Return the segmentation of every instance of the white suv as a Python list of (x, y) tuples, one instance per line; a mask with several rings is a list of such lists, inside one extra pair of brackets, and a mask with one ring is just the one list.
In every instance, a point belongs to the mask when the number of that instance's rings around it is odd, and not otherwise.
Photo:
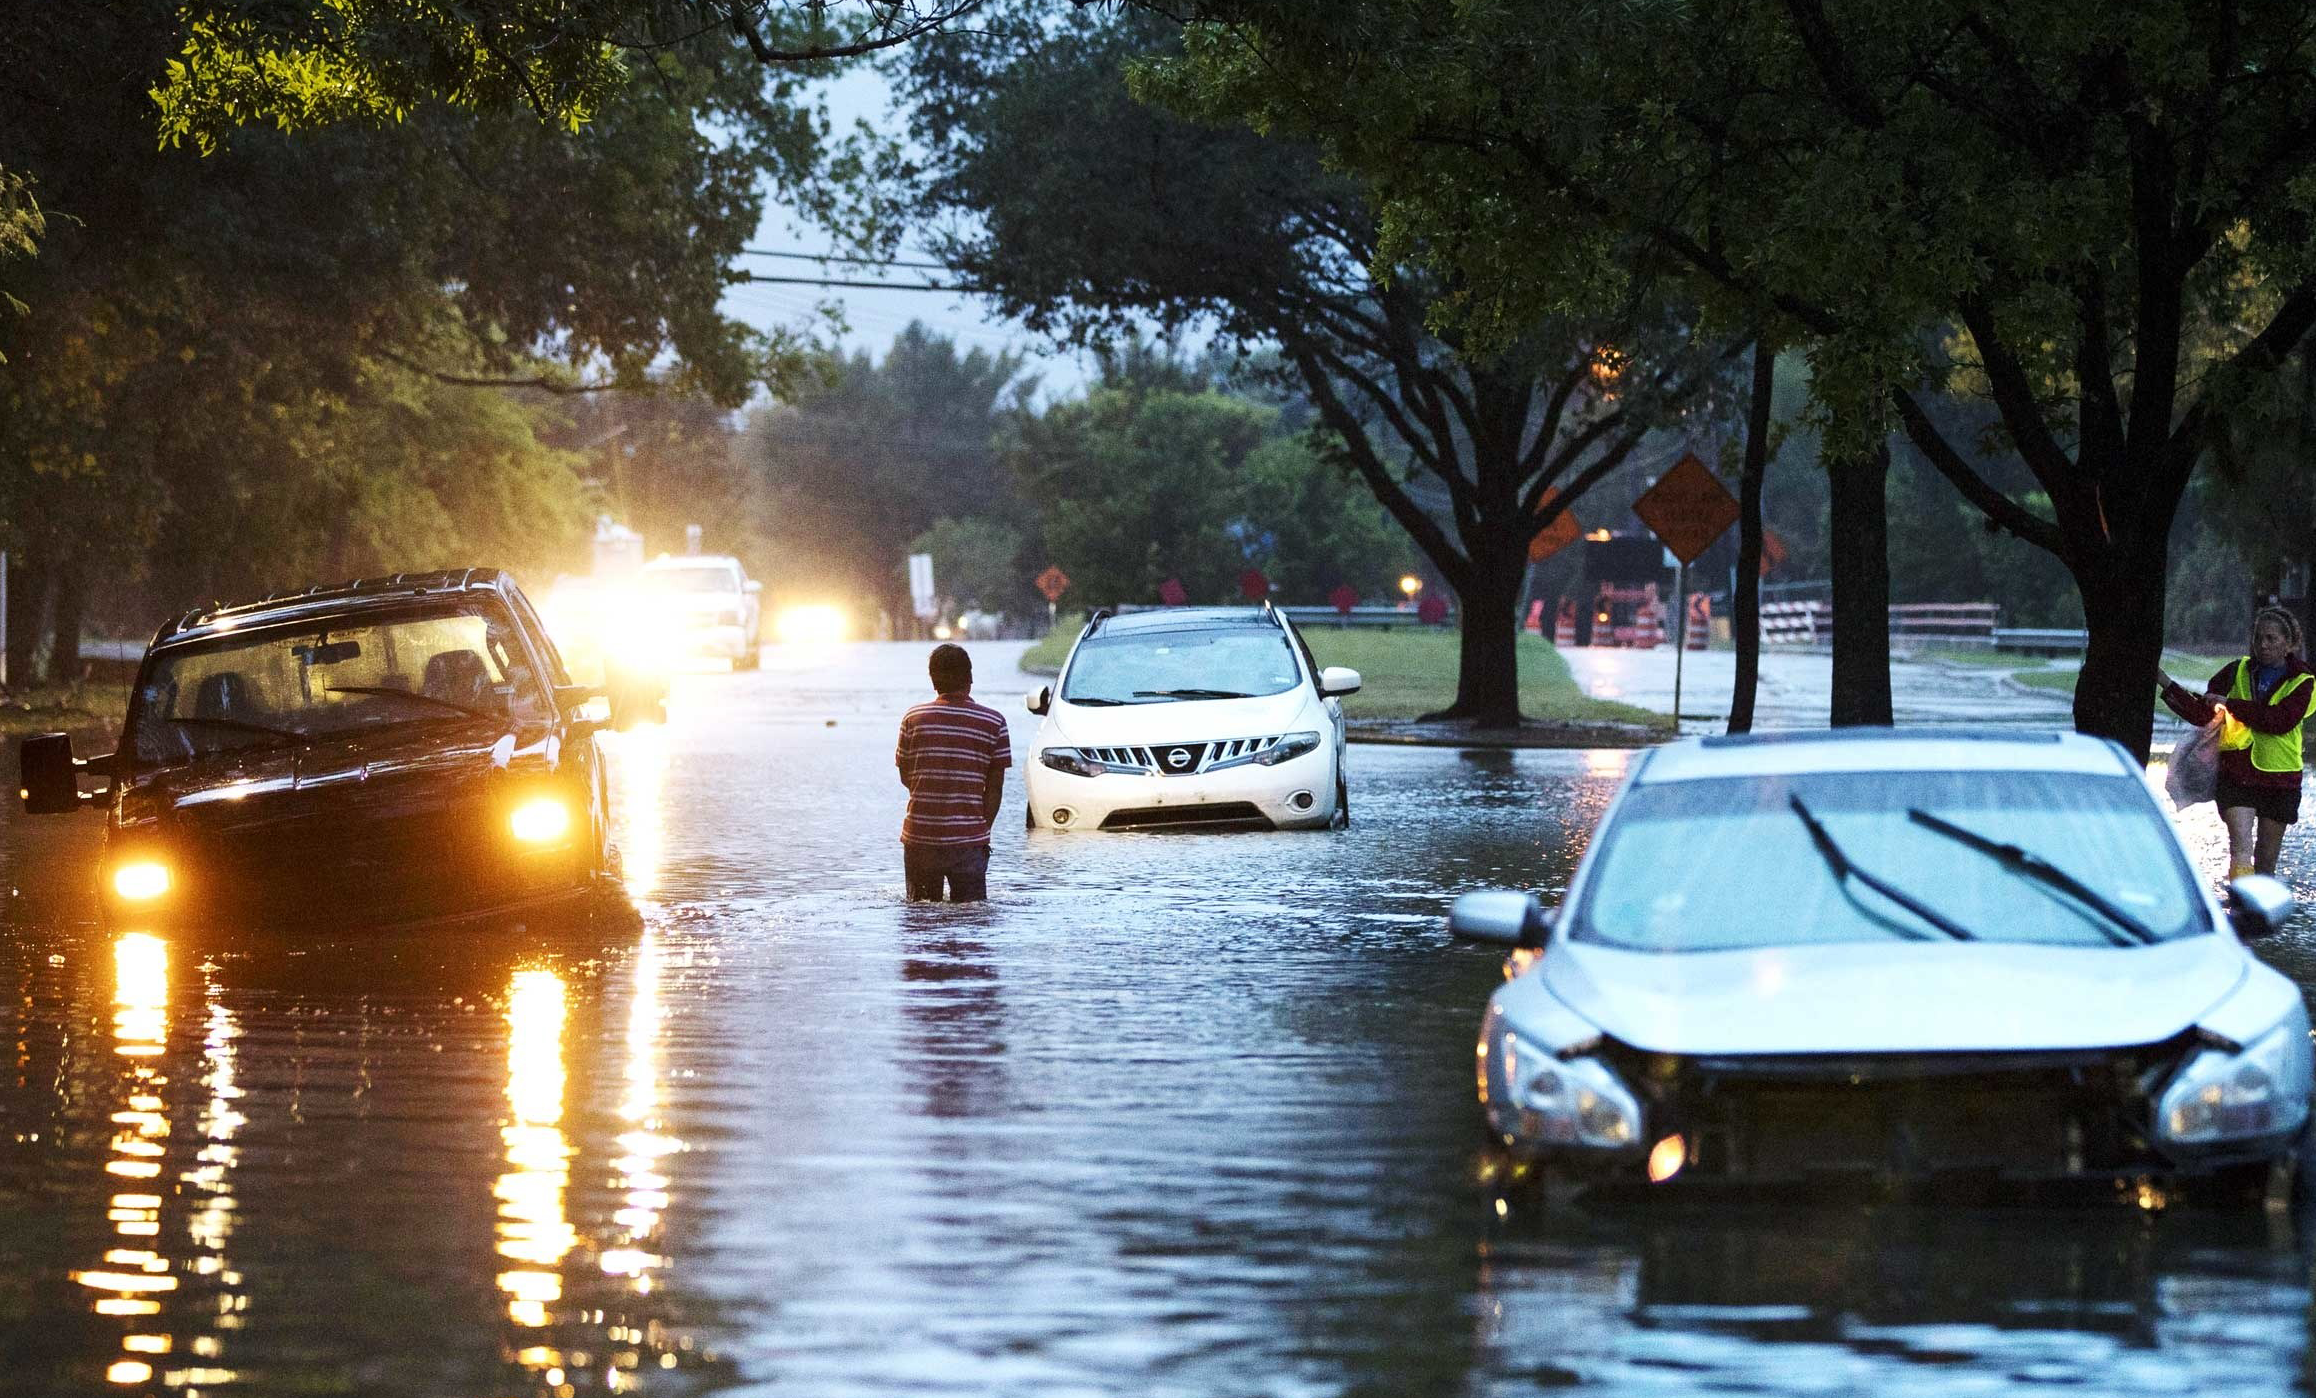
[(667, 622), (676, 630), (672, 642), (690, 654), (718, 656), (729, 660), (734, 669), (752, 669), (758, 664), (761, 583), (748, 578), (736, 557), (715, 555), (660, 556), (644, 566), (641, 581), (657, 596)]
[(1177, 608), (1094, 615), (1075, 642), (1055, 687), (1042, 687), (1028, 697), (1029, 712), (1042, 716), (1026, 775), (1028, 825), (1068, 831), (1227, 823), (1280, 828), (1329, 828), (1348, 824), (1349, 804), (1344, 772), (1345, 727), (1338, 698), (1360, 689), (1358, 672), (1334, 666), (1321, 671), (1292, 625), (1266, 604), (1261, 608)]

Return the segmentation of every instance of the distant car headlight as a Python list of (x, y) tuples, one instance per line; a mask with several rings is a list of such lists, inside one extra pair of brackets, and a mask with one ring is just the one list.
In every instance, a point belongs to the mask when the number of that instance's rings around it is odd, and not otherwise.
[(1572, 1144), (1604, 1149), (1624, 1149), (1642, 1140), (1642, 1115), (1638, 1102), (1607, 1065), (1585, 1056), (1565, 1060), (1509, 1030), (1497, 1041), (1507, 1108), (1518, 1115), (1522, 1135), (1548, 1144)]
[(1073, 748), (1045, 748), (1038, 753), (1039, 761), (1046, 767), (1073, 775), (1091, 777), (1102, 775), (1107, 768), (1102, 764), (1084, 756)]
[(113, 891), (123, 900), (133, 902), (148, 902), (164, 896), (172, 887), (172, 877), (168, 866), (156, 860), (142, 859), (122, 863), (115, 868), (112, 878)]
[(822, 604), (803, 604), (785, 608), (776, 617), (774, 627), (776, 638), (784, 644), (833, 644), (844, 640), (848, 630), (848, 618), (840, 607)]
[(2181, 1144), (2201, 1144), (2240, 1138), (2272, 1136), (2292, 1129), (2305, 1119), (2311, 1089), (2306, 1024), (2297, 1014), (2242, 1050), (2233, 1053), (2207, 1048), (2197, 1054), (2163, 1094), (2157, 1110), (2157, 1130), (2164, 1139)]
[(538, 796), (524, 801), (515, 807), (509, 818), (510, 831), (517, 841), (528, 844), (548, 844), (559, 840), (567, 834), (571, 825), (571, 815), (568, 805), (558, 797)]

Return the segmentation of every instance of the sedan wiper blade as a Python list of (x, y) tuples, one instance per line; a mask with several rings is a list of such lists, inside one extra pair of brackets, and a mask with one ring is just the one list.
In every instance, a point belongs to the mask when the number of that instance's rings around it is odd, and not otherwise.
[(1176, 688), (1161, 690), (1134, 690), (1135, 697), (1211, 699), (1223, 699), (1257, 697), (1244, 692), (1218, 689), (1198, 688)]
[(1907, 809), (1909, 819), (1945, 837), (1992, 858), (2007, 869), (2062, 892), (2104, 917), (2112, 925), (2101, 929), (2117, 945), (2152, 944), (2162, 940), (2157, 932), (2075, 877), (2041, 856), (2016, 845), (1999, 841), (1918, 808)]
[(345, 694), (391, 696), (419, 701), (476, 718), (494, 720), (500, 717), (487, 711), (418, 691), (405, 690), (386, 686), (329, 686), (325, 692), (333, 694)]
[(1808, 830), (1813, 843), (1837, 878), (1853, 878), (1955, 940), (1977, 940), (1975, 934), (1888, 881), (1858, 867), (1834, 840), (1797, 792), (1789, 796), (1789, 804)]

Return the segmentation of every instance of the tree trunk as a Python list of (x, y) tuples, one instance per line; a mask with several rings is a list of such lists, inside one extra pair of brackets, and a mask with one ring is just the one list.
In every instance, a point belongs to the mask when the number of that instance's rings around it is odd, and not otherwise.
[(8, 585), (6, 655), (8, 680), (12, 687), (25, 688), (37, 682), (33, 664), (39, 640), (41, 604), (46, 584), (38, 550), (29, 548), (11, 554)]
[[(2120, 539), (2110, 544), (2097, 564), (2076, 576), (2085, 604), (2087, 648), (2075, 689), (2073, 711), (2075, 726), (2082, 733), (2117, 739), (2144, 765), (2149, 756), (2153, 724), (2153, 696), (2162, 653), (2166, 594), (2166, 551), (2158, 534), (2156, 547), (2131, 554)], [(2191, 688), (2200, 677), (2188, 677)]]
[(76, 684), (81, 678), (80, 646), (87, 595), (87, 578), (84, 565), (77, 557), (60, 560), (54, 571), (53, 637), (47, 664), (48, 679), (52, 684)]
[(1832, 693), (1829, 718), (1832, 726), (1889, 726), (1893, 720), (1889, 667), (1888, 605), (1890, 596), (1887, 551), (1886, 481), (1890, 458), (1886, 440), (1852, 458), (1830, 462), (1830, 571), (1833, 613)]
[(1461, 628), (1457, 696), (1450, 708), (1421, 716), (1424, 721), (1465, 720), (1480, 728), (1508, 728), (1520, 725), (1518, 665), (1518, 605), (1526, 573), (1524, 553), (1516, 553), (1509, 563), (1482, 549), (1474, 549), (1475, 556), (1458, 590)]
[(1747, 734), (1752, 729), (1758, 681), (1760, 634), (1759, 616), (1761, 562), (1763, 550), (1763, 496), (1774, 379), (1775, 349), (1764, 339), (1756, 338), (1745, 450), (1740, 485), (1739, 543), (1732, 602), (1732, 628), (1735, 651), (1735, 679), (1726, 732)]

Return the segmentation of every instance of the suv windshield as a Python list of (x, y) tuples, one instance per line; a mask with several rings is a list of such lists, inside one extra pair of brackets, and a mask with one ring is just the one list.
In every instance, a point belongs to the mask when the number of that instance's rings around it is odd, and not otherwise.
[(1286, 634), (1273, 627), (1237, 626), (1225, 628), (1168, 630), (1092, 637), (1079, 644), (1071, 660), (1060, 697), (1067, 703), (1159, 703), (1212, 698), (1249, 697), (1281, 693), (1294, 687), (1302, 677)]
[[(1716, 779), (1636, 786), (1605, 829), (1571, 937), (1632, 950), (1680, 952), (1940, 936), (1940, 929), (1904, 904), (1910, 901), (1978, 940), (2084, 947), (2137, 944), (2140, 936), (2049, 878), (2030, 876), (1938, 828), (1942, 825), (2039, 856), (2159, 941), (2210, 930), (2196, 885), (2159, 810), (2129, 777), (2035, 772), (1948, 771), (1837, 773)], [(1796, 796), (1846, 859), (1873, 877), (1848, 877), (1824, 855), (1793, 801)], [(1902, 900), (1872, 888), (1872, 878), (1887, 884)]]
[(477, 603), (343, 623), (313, 622), (222, 636), (160, 653), (132, 699), (124, 742), (139, 763), (162, 764), (218, 752), (295, 743), (314, 737), (401, 724), (544, 718), (552, 706), (511, 624), (498, 608)]
[(690, 565), (686, 566), (647, 569), (644, 575), (649, 585), (672, 591), (696, 593), (737, 592), (742, 589), (731, 567), (720, 565)]

